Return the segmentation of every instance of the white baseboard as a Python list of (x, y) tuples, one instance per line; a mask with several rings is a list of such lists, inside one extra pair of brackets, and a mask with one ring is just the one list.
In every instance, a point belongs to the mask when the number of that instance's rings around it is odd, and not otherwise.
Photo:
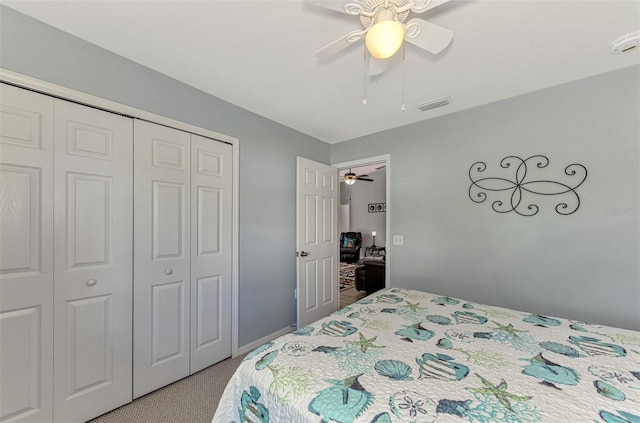
[(271, 341), (281, 336), (294, 331), (295, 330), (295, 326), (289, 326), (267, 335), (257, 340), (250, 343), (239, 348), (237, 356), (240, 356), (250, 352), (262, 345)]

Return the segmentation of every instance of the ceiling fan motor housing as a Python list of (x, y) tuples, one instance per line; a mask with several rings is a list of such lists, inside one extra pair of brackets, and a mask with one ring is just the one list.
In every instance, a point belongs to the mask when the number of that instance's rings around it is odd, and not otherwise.
[(360, 16), (360, 20), (363, 26), (367, 28), (371, 25), (373, 21), (378, 22), (384, 20), (396, 20), (401, 23), (405, 21), (410, 12), (410, 8), (400, 13), (395, 12), (400, 8), (410, 4), (410, 0), (388, 0), (388, 7), (385, 7), (385, 0), (368, 0), (363, 6), (363, 12)]
[(364, 39), (366, 47), (371, 56), (380, 60), (370, 60), (369, 75), (376, 75), (382, 72), (386, 66), (379, 65), (381, 61), (394, 55), (406, 41), (421, 49), (433, 54), (438, 54), (449, 45), (453, 36), (453, 31), (439, 26), (418, 18), (407, 19), (411, 13), (420, 14), (446, 3), (450, 0), (352, 0), (340, 6), (325, 0), (305, 0), (311, 4), (345, 13), (358, 18), (364, 28), (359, 30), (353, 30), (315, 52), (317, 57), (321, 59), (328, 57), (352, 45), (358, 41)]
[(390, 8), (386, 8), (386, 9), (383, 8), (377, 12), (375, 18), (375, 22), (380, 22), (390, 20), (395, 20), (396, 15), (395, 11)]

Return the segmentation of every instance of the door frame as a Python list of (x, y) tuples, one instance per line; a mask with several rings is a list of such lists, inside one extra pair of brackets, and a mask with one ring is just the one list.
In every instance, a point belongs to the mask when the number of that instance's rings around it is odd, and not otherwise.
[(390, 287), (390, 280), (392, 257), (391, 244), (391, 215), (392, 211), (391, 200), (391, 154), (386, 154), (382, 155), (370, 157), (335, 163), (331, 163), (331, 166), (335, 167), (339, 170), (346, 168), (352, 168), (377, 163), (384, 163), (386, 167), (386, 186), (385, 188), (386, 206), (385, 226), (386, 224), (385, 257), (386, 268), (385, 275), (385, 288)]
[(239, 353), (238, 343), (239, 277), (239, 153), (239, 139), (234, 137), (183, 122), (150, 112), (89, 94), (18, 73), (0, 67), (0, 81), (12, 85), (90, 107), (101, 109), (109, 112), (143, 120), (184, 131), (232, 145), (233, 162), (232, 209), (232, 273), (231, 277), (232, 289), (231, 309), (232, 319), (232, 347), (231, 356), (236, 357)]

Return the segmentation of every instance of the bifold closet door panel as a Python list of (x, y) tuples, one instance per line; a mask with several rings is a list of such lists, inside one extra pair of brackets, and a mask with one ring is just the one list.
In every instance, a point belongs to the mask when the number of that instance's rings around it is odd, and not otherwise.
[(196, 135), (191, 135), (191, 265), (191, 374), (231, 356), (231, 272), (232, 254), (231, 250), (232, 206), (232, 146)]
[(52, 421), (53, 375), (53, 120), (53, 99), (48, 97), (0, 83), (0, 330), (0, 421), (43, 422)]
[(60, 100), (55, 100), (54, 175), (54, 218), (55, 222), (54, 245), (54, 422), (85, 421), (131, 401), (132, 397), (132, 191), (133, 121), (129, 118)]
[(134, 172), (134, 360), (134, 398), (138, 397), (188, 375), (189, 371), (190, 227), (190, 134), (140, 120), (134, 120), (135, 141), (134, 146), (135, 167)]

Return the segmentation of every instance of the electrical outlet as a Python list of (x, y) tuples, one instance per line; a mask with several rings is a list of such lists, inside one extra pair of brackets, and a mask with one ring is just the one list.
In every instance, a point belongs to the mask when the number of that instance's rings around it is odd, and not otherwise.
[(403, 235), (394, 235), (393, 238), (393, 245), (403, 245)]

